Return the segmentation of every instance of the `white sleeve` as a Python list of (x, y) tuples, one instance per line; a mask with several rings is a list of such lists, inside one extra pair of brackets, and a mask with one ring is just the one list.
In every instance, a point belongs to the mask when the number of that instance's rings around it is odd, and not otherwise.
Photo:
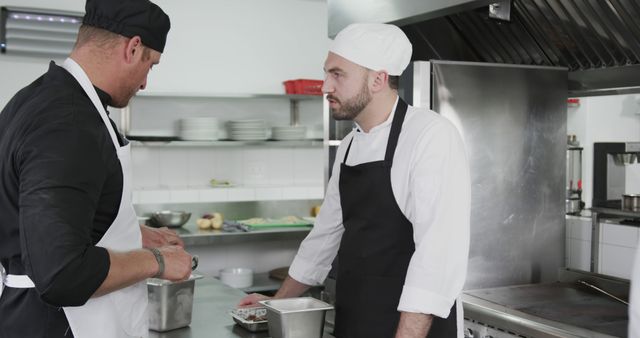
[(470, 174), (463, 142), (455, 127), (446, 120), (421, 134), (410, 160), (408, 196), (405, 214), (413, 225), (415, 246), (415, 251), (411, 259), (398, 308), (399, 311), (430, 314), (443, 318), (448, 317), (450, 309), (461, 292), (466, 278), (469, 248), (470, 224)]
[(299, 249), (289, 269), (289, 275), (298, 282), (309, 285), (317, 285), (322, 283), (330, 271), (338, 250), (344, 229), (343, 224), (339, 190), (340, 164), (346, 150), (346, 146), (352, 137), (346, 136), (337, 152), (331, 177), (328, 183), (326, 194), (318, 215), (311, 231), (301, 244)]

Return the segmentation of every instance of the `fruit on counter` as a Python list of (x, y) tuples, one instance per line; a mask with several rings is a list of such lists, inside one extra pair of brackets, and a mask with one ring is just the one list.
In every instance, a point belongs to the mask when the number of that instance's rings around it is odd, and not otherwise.
[(212, 223), (210, 219), (202, 218), (201, 218), (197, 220), (196, 223), (199, 229), (206, 230), (210, 229), (212, 227)]
[(202, 216), (202, 218), (198, 219), (196, 223), (200, 229), (204, 230), (211, 229), (221, 229), (223, 225), (224, 219), (222, 214), (217, 212), (212, 213), (208, 213)]
[(310, 214), (313, 217), (317, 217), (320, 211), (320, 205), (316, 205), (312, 207)]
[(215, 212), (217, 213), (213, 213), (213, 217), (211, 220), (213, 229), (220, 229), (222, 228), (224, 219), (222, 214)]

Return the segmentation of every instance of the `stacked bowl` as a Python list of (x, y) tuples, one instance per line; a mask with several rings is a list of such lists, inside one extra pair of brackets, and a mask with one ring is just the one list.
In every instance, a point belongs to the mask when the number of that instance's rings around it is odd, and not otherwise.
[(246, 141), (267, 140), (267, 130), (266, 125), (264, 120), (258, 119), (252, 119), (250, 120), (239, 120), (229, 121), (228, 124), (229, 138), (233, 140)]
[(179, 135), (182, 140), (211, 141), (218, 139), (218, 119), (214, 117), (195, 117), (182, 119), (180, 121)]
[(275, 140), (298, 140), (305, 139), (306, 137), (307, 128), (304, 126), (277, 126), (272, 128), (272, 138)]

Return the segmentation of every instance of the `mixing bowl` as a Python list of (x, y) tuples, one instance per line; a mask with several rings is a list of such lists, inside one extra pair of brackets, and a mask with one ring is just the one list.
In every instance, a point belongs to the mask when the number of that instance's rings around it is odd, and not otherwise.
[(152, 213), (151, 218), (152, 222), (152, 226), (162, 227), (177, 228), (182, 226), (190, 219), (191, 213), (183, 211), (175, 211), (165, 210)]

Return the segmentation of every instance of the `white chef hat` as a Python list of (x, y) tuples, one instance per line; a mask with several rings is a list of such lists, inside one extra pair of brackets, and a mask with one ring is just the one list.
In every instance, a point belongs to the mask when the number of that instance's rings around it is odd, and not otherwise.
[(339, 32), (330, 45), (329, 51), (334, 53), (352, 62), (375, 71), (386, 70), (389, 75), (400, 76), (409, 63), (412, 55), (412, 46), (410, 41), (401, 29), (394, 25), (373, 23), (356, 23), (348, 26)]

